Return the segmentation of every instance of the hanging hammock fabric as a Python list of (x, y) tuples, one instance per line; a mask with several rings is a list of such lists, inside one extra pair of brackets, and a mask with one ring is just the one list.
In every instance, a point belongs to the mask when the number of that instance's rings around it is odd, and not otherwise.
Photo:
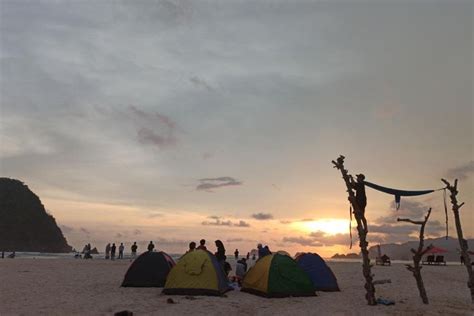
[(370, 182), (364, 181), (365, 185), (371, 188), (385, 193), (390, 194), (395, 196), (395, 201), (397, 210), (399, 209), (400, 205), (401, 196), (415, 196), (427, 194), (434, 192), (436, 190), (426, 190), (412, 191), (402, 190), (384, 187)]

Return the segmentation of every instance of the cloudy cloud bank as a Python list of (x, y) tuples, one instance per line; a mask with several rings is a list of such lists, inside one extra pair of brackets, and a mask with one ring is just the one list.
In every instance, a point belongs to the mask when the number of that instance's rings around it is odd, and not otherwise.
[(226, 177), (211, 178), (207, 178), (199, 179), (200, 183), (196, 186), (196, 190), (201, 191), (205, 191), (210, 192), (214, 189), (230, 186), (235, 186), (242, 185), (242, 182), (231, 177), (225, 176)]

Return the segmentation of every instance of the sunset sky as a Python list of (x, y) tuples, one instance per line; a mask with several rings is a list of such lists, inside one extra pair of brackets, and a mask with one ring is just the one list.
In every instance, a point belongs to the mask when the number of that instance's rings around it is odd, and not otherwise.
[[(348, 252), (349, 207), (343, 182), (338, 171), (332, 168), (331, 160), (344, 153), (350, 173), (364, 173), (368, 181), (401, 189), (437, 189), (443, 187), (440, 177), (459, 178), (460, 200), (467, 203), (461, 211), (467, 237), (474, 237), (473, 72), (473, 3), (469, 1), (399, 1), (258, 1), (169, 1), (0, 1), (1, 53), (0, 175), (24, 181), (56, 219), (69, 243), (79, 249), (88, 241), (102, 250), (107, 242), (155, 241), (158, 248), (172, 253), (185, 251), (189, 242), (205, 238), (214, 250), (213, 240), (222, 239), (230, 255), (236, 247), (245, 254), (259, 242), (269, 245), (272, 250), (315, 251), (327, 257), (336, 252)], [(429, 236), (441, 236), (444, 231), (443, 191), (415, 198), (402, 198), (402, 210), (394, 211), (393, 197), (367, 188), (370, 243), (405, 241), (416, 235), (417, 226), (396, 223), (396, 216), (419, 218), (433, 206), (432, 220), (427, 229)], [(450, 235), (456, 234), (450, 212)]]

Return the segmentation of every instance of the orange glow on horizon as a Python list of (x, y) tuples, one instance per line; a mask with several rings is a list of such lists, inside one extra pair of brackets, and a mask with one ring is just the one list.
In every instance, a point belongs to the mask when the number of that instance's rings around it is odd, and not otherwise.
[(298, 229), (305, 232), (313, 232), (320, 231), (328, 235), (345, 234), (347, 233), (349, 225), (348, 220), (338, 219), (321, 219), (319, 220), (298, 222), (293, 224)]

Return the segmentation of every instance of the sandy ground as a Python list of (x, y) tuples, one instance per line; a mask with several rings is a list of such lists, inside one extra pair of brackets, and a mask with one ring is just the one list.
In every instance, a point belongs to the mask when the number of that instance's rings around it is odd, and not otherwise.
[[(397, 301), (395, 306), (367, 306), (364, 297), (363, 282), (360, 263), (334, 262), (328, 263), (337, 277), (342, 292), (333, 293), (319, 292), (317, 297), (268, 299), (237, 291), (228, 292), (224, 297), (197, 297), (193, 300), (180, 296), (163, 296), (160, 288), (121, 288), (120, 284), (130, 263), (128, 260), (112, 262), (98, 259), (88, 260), (60, 259), (0, 259), (0, 315), (30, 315), (34, 314), (61, 315), (111, 315), (115, 312), (123, 310), (133, 311), (137, 315), (277, 315), (473, 315), (474, 311), (466, 284), (467, 275), (464, 266), (427, 267), (423, 269), (425, 283), (431, 305), (423, 305), (420, 300), (414, 279), (402, 264), (395, 264), (390, 267), (374, 267), (375, 279), (392, 279), (392, 284), (377, 285), (377, 297), (389, 298)], [(166, 303), (168, 297), (172, 297), (176, 304)]]

